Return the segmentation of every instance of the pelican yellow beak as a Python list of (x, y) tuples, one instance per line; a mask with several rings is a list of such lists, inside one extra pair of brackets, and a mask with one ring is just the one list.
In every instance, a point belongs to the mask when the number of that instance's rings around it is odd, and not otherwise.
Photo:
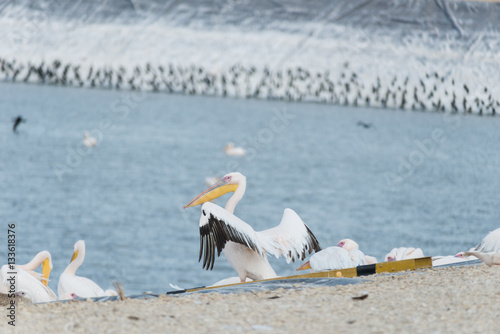
[(219, 181), (211, 187), (207, 189), (194, 198), (191, 202), (184, 206), (184, 209), (202, 204), (206, 202), (210, 201), (223, 195), (229, 192), (234, 192), (238, 188), (238, 184), (230, 184), (223, 181)]
[(308, 260), (307, 262), (303, 264), (303, 265), (296, 269), (296, 271), (302, 270), (311, 269), (310, 263)]
[(79, 251), (78, 250), (74, 252), (71, 260), (70, 263), (74, 261), (78, 256)]
[(51, 271), (50, 262), (49, 258), (46, 258), (42, 263), (42, 275), (43, 279), (42, 284), (44, 284), (46, 286), (48, 285), (49, 277)]

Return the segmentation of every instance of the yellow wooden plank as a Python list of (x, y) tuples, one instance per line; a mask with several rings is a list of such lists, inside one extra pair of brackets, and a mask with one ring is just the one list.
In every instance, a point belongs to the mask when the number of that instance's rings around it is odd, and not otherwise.
[(327, 271), (329, 279), (330, 278), (342, 278), (340, 277), (348, 278), (352, 278), (357, 276), (357, 271), (355, 267), (353, 268), (348, 268), (344, 269)]
[(430, 268), (432, 267), (432, 258), (430, 257), (425, 257), (421, 258), (414, 259), (415, 261), (415, 269), (419, 269)]
[[(356, 267), (344, 269), (304, 274), (282, 277), (278, 277), (264, 280), (240, 283), (231, 284), (212, 287), (208, 287), (191, 289), (187, 289), (186, 292), (190, 292), (235, 286), (252, 283), (279, 280), (307, 278), (350, 278), (357, 277), (357, 270)], [(432, 267), (432, 260), (429, 256), (424, 258), (412, 259), (378, 263), (376, 265), (376, 273), (387, 273), (419, 269), (428, 268)]]
[(401, 260), (397, 261), (385, 262), (376, 264), (376, 269), (377, 273), (386, 273), (402, 271), (419, 269), (428, 268), (432, 267), (432, 259), (429, 257), (422, 257), (424, 258)]

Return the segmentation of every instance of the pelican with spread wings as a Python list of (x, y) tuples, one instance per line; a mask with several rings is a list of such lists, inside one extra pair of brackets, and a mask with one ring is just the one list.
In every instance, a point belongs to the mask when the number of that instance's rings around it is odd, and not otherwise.
[[(281, 222), (278, 226), (262, 231), (254, 231), (252, 227), (233, 214), (236, 205), (242, 198), (246, 189), (246, 177), (240, 173), (234, 172), (226, 175), (217, 183), (200, 194), (183, 208), (186, 208), (202, 204), (200, 223), (200, 253), (199, 260), (203, 259), (203, 268), (209, 270), (213, 269), (216, 253), (218, 257), (222, 251), (231, 265), (237, 272), (241, 282), (245, 282), (247, 277), (253, 280), (259, 280), (277, 277), (275, 272), (267, 260), (267, 255), (273, 255), (277, 257), (284, 256), (288, 263), (297, 259), (304, 260), (306, 253), (322, 250), (316, 238), (309, 228), (293, 210), (285, 208)], [(229, 192), (234, 192), (227, 202), (225, 208), (209, 202), (214, 199), (219, 197)]]

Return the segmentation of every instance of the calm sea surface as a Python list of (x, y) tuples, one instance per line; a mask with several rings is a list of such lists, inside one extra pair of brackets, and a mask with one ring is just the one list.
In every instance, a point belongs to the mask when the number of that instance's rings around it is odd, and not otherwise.
[[(426, 255), (454, 254), (474, 246), (490, 231), (500, 226), (500, 118), (331, 106), (315, 104), (226, 99), (207, 97), (125, 92), (0, 83), (0, 202), (1, 234), (0, 254), (6, 263), (7, 223), (16, 223), (17, 263), (25, 263), (39, 251), (46, 249), (52, 253), (54, 265), (49, 286), (56, 290), (58, 278), (71, 259), (73, 243), (84, 238), (87, 248), (86, 257), (77, 274), (91, 278), (104, 288), (111, 288), (110, 279), (123, 281), (127, 295), (145, 291), (162, 292), (170, 290), (169, 282), (185, 288), (210, 284), (236, 274), (222, 255), (217, 259), (213, 271), (205, 271), (198, 261), (200, 207), (182, 209), (193, 197), (206, 188), (204, 178), (238, 170), (247, 176), (247, 192), (234, 213), (258, 230), (277, 225), (286, 206), (294, 209), (315, 234), (323, 247), (335, 244), (342, 238), (353, 238), (364, 252), (380, 259), (394, 247), (405, 246), (421, 247)], [(226, 157), (222, 149), (229, 140), (248, 149), (247, 157)], [(271, 262), (278, 275), (292, 275), (299, 263), (287, 265), (282, 258)], [(88, 150), (82, 144), (84, 130), (89, 132), (100, 141), (97, 147)], [(20, 125), (18, 134), (13, 133), (11, 119), (20, 114), (28, 121)], [(367, 128), (357, 125), (358, 120), (372, 125)], [(224, 206), (226, 197), (217, 202)]]

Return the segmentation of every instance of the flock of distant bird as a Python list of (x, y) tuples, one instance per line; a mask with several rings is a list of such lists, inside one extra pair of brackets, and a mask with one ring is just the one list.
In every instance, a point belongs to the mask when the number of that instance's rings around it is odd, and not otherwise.
[[(75, 242), (73, 255), (70, 263), (60, 276), (58, 284), (58, 292), (57, 296), (47, 285), (49, 280), (50, 273), (53, 267), (51, 254), (47, 251), (43, 251), (37, 254), (28, 264), (22, 265), (11, 265), (7, 264), (2, 266), (0, 272), (0, 293), (8, 294), (12, 294), (29, 299), (34, 303), (47, 302), (59, 300), (70, 300), (80, 297), (85, 298), (118, 295), (114, 290), (104, 290), (98, 286), (95, 282), (87, 278), (75, 275), (76, 271), (83, 263), (85, 256), (85, 244), (83, 240)], [(39, 266), (42, 266), (42, 274), (35, 271)], [(12, 292), (12, 284), (16, 287), (15, 292)], [(14, 280), (10, 279), (14, 276)]]
[(410, 110), (430, 110), (444, 112), (469, 113), (484, 115), (495, 115), (500, 106), (498, 98), (489, 87), (469, 87), (467, 82), (461, 82), (448, 74), (443, 75), (436, 72), (424, 73), (418, 78), (407, 75), (392, 75), (378, 76), (374, 79), (361, 78), (355, 71), (349, 69), (348, 62), (340, 72), (315, 72), (299, 67), (277, 70), (272, 70), (266, 67), (260, 69), (254, 66), (235, 65), (226, 70), (214, 72), (199, 66), (152, 65), (148, 63), (143, 66), (136, 66), (132, 69), (121, 66), (117, 68), (106, 66), (92, 66), (86, 67), (56, 60), (52, 62), (26, 63), (0, 58), (0, 80), (74, 86), (155, 91), (174, 93), (211, 95), (283, 100), (290, 101), (310, 101), (348, 105), (392, 108)]

